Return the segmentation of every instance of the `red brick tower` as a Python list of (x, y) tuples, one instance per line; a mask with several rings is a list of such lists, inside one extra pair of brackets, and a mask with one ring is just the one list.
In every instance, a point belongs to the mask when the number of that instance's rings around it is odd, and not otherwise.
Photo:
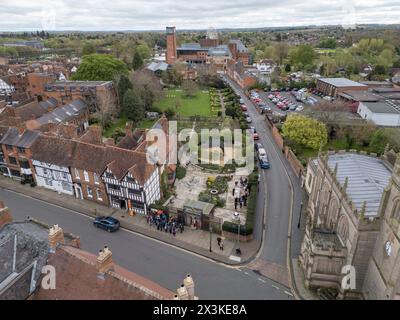
[(177, 43), (176, 38), (175, 27), (166, 27), (167, 41), (167, 47), (166, 62), (169, 64), (173, 64), (177, 59)]

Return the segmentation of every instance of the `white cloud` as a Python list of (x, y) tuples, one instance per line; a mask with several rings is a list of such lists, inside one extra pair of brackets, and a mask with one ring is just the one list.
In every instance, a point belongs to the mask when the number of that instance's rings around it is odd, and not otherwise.
[(47, 29), (64, 30), (162, 30), (167, 25), (176, 25), (178, 29), (204, 29), (210, 26), (217, 28), (265, 27), (284, 26), (342, 24), (348, 20), (352, 23), (399, 23), (400, 9), (400, 2), (392, 0), (340, 0), (333, 2), (329, 0), (311, 1), (283, 0), (279, 1), (273, 0), (204, 0), (200, 1), (178, 0), (135, 0), (131, 1), (123, 0), (43, 0), (39, 2), (28, 0), (16, 0), (12, 1), (0, 0), (1, 4), (0, 19), (0, 31), (13, 31)]

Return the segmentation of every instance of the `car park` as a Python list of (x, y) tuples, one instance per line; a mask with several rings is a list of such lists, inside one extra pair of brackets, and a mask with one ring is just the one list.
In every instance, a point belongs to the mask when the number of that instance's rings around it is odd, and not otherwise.
[(103, 229), (109, 232), (113, 232), (118, 230), (120, 226), (120, 222), (116, 219), (110, 216), (106, 216), (104, 217), (98, 217), (94, 219), (93, 224), (95, 227)]

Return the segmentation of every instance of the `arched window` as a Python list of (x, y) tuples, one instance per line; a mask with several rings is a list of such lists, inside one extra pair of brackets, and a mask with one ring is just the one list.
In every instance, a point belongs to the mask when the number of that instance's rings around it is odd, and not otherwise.
[(336, 221), (339, 209), (338, 201), (336, 199), (332, 199), (329, 205), (328, 210), (327, 226), (329, 229), (333, 228), (334, 222)]
[(343, 215), (341, 215), (341, 217), (339, 219), (337, 232), (340, 238), (343, 242), (344, 244), (347, 240), (349, 235), (349, 227), (347, 217), (346, 217)]

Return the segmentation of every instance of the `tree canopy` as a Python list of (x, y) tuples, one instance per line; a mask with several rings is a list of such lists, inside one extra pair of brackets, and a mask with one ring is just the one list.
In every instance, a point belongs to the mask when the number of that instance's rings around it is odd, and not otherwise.
[(285, 122), (282, 129), (282, 135), (286, 138), (293, 142), (302, 146), (308, 147), (316, 150), (326, 145), (327, 141), (327, 130), (325, 124), (314, 119), (301, 115), (290, 115)]
[(121, 113), (136, 123), (142, 120), (144, 117), (145, 110), (144, 109), (143, 102), (140, 97), (134, 90), (130, 89), (129, 89), (124, 93), (121, 109)]
[(110, 55), (96, 54), (91, 54), (83, 57), (83, 60), (77, 71), (73, 76), (73, 80), (90, 81), (111, 81), (115, 79), (119, 76), (128, 74), (128, 69), (125, 63), (115, 58)]

